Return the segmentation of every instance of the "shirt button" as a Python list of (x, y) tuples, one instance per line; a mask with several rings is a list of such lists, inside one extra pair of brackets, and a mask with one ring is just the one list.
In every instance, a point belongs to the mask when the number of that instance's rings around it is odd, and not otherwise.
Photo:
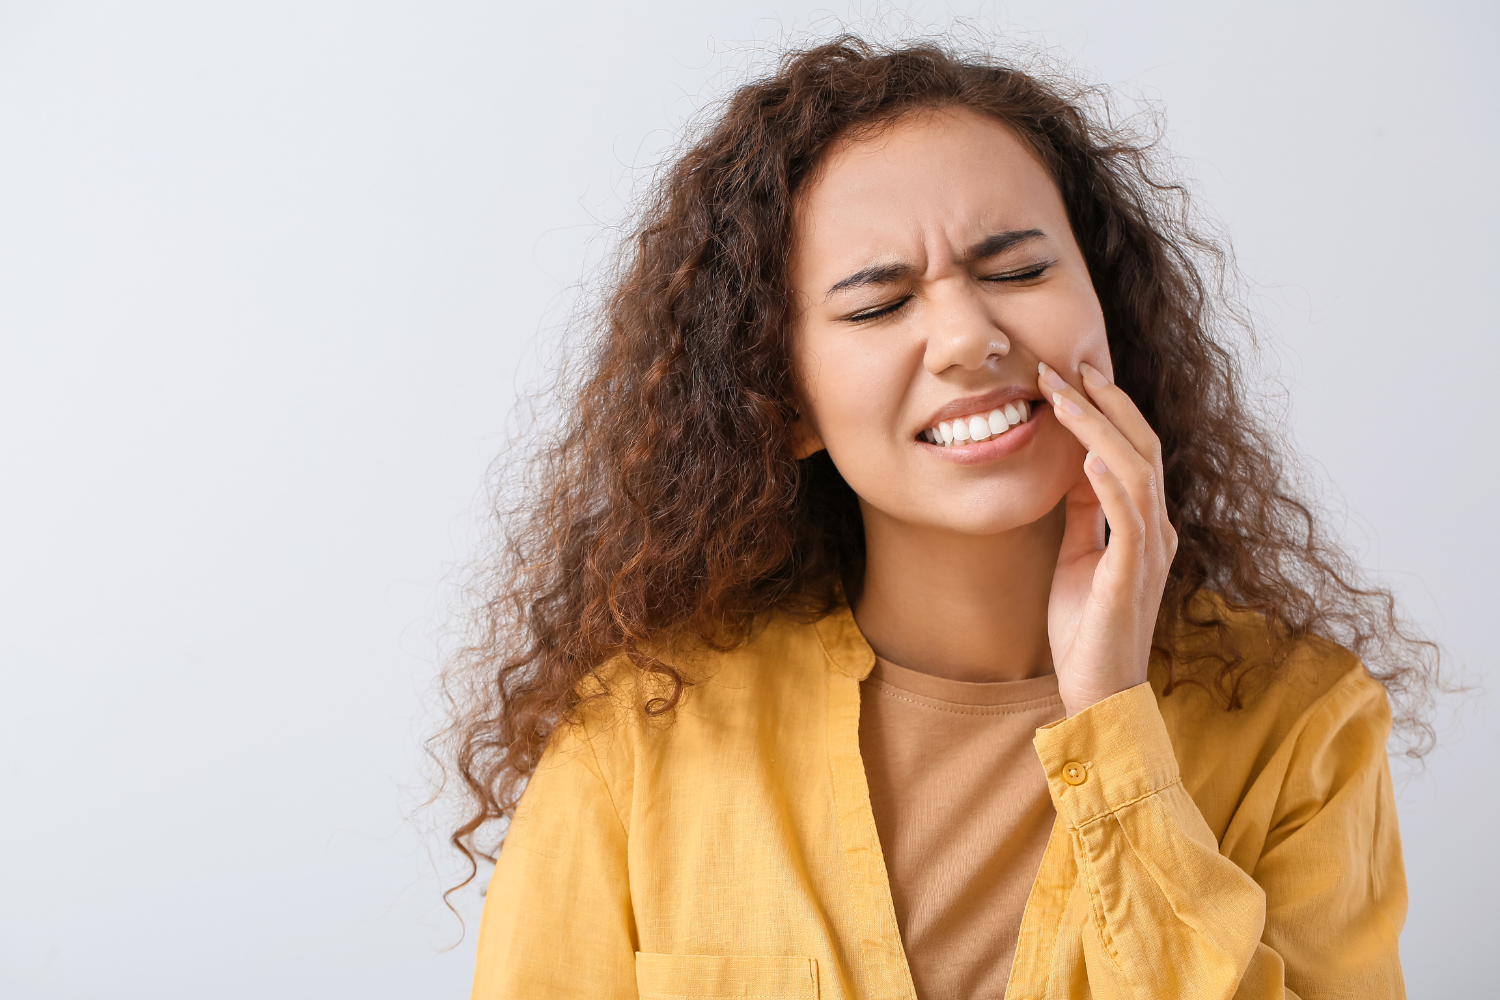
[(1064, 781), (1073, 786), (1082, 785), (1087, 779), (1087, 770), (1084, 765), (1076, 761), (1069, 761), (1063, 765), (1061, 772)]

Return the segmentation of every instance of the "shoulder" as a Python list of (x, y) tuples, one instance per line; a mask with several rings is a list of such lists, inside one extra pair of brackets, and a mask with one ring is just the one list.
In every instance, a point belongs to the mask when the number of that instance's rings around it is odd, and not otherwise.
[(1255, 612), (1234, 609), (1216, 595), (1206, 592), (1195, 598), (1194, 611), (1216, 622), (1215, 627), (1183, 626), (1177, 638), (1175, 662), (1170, 675), (1164, 663), (1153, 659), (1150, 678), (1162, 706), (1174, 705), (1184, 724), (1201, 715), (1206, 725), (1223, 726), (1231, 717), (1287, 720), (1300, 717), (1315, 707), (1343, 701), (1385, 703), (1385, 692), (1354, 653), (1323, 637), (1309, 636), (1290, 642), (1278, 640), (1264, 618)]
[(1370, 676), (1357, 656), (1325, 638), (1309, 637), (1279, 647), (1263, 617), (1230, 608), (1214, 595), (1204, 595), (1221, 626), (1183, 636), (1173, 677), (1159, 661), (1152, 664), (1150, 680), (1179, 761), (1183, 781), (1214, 826), (1213, 815), (1239, 802), (1253, 784), (1268, 782), (1278, 785), (1302, 772), (1384, 764), (1386, 739), (1390, 729), (1390, 708), (1384, 687)]
[(686, 745), (696, 748), (710, 732), (725, 735), (760, 726), (767, 718), (779, 718), (782, 725), (810, 725), (821, 710), (829, 673), (862, 677), (874, 660), (847, 611), (841, 609), (813, 622), (777, 612), (766, 616), (742, 641), (722, 649), (697, 638), (665, 641), (650, 650), (650, 656), (682, 677), (683, 688), (674, 708), (652, 712), (673, 694), (674, 683), (668, 674), (648, 671), (625, 656), (616, 657), (594, 669), (577, 687), (581, 700), (570, 719), (560, 722), (549, 742), (549, 754), (574, 753), (582, 746), (613, 771), (626, 764), (622, 757), (662, 753)]

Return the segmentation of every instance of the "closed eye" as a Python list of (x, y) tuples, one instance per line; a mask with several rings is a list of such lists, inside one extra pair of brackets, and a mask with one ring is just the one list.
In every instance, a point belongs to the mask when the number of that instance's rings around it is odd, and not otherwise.
[(1048, 261), (1034, 265), (1022, 270), (986, 276), (979, 280), (990, 282), (1019, 282), (1034, 279), (1042, 276), (1056, 262)]
[[(993, 283), (1018, 283), (1040, 278), (1054, 265), (1056, 261), (1045, 261), (1019, 270), (984, 276), (980, 280)], [(860, 311), (843, 318), (843, 322), (854, 323), (868, 322), (897, 312), (911, 300), (912, 296), (908, 295), (894, 302)]]
[(903, 307), (913, 297), (908, 295), (895, 302), (875, 307), (852, 314), (844, 318), (845, 322), (855, 323), (864, 322), (883, 317), (894, 313)]

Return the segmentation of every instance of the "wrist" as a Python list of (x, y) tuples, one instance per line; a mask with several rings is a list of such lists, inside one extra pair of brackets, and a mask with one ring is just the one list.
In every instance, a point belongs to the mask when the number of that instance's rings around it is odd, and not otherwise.
[(1070, 718), (1103, 701), (1146, 682), (1146, 673), (1143, 669), (1138, 677), (1122, 679), (1113, 683), (1082, 685), (1077, 686), (1069, 685), (1063, 686), (1059, 692), (1066, 715)]

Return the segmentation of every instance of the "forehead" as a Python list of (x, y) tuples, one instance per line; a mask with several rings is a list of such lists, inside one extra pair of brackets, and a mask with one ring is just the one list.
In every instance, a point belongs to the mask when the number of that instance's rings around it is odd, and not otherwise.
[(838, 248), (841, 256), (897, 251), (914, 241), (927, 245), (943, 237), (961, 246), (998, 229), (1041, 228), (1051, 233), (1058, 225), (1066, 226), (1066, 210), (1051, 176), (1033, 151), (999, 120), (968, 109), (915, 111), (872, 135), (842, 142), (833, 147), (799, 195), (794, 215), (794, 252), (799, 256)]

